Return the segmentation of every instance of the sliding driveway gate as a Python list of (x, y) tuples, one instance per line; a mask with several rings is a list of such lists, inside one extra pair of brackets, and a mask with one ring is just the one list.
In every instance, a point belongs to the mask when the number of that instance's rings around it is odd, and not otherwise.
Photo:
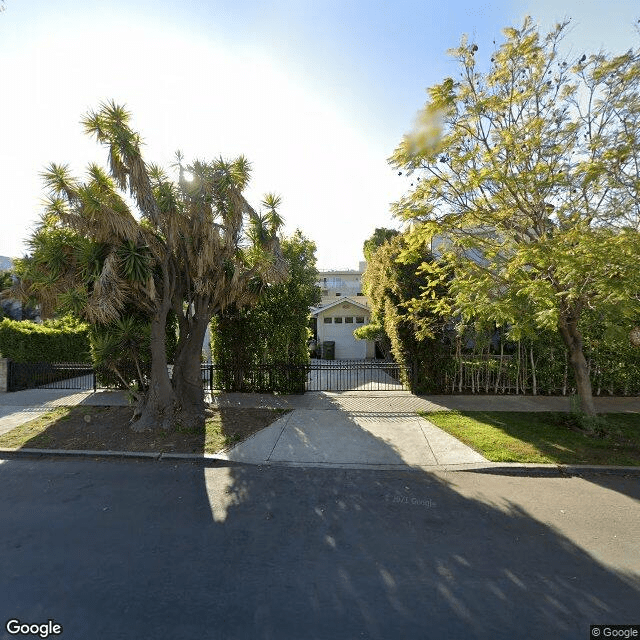
[(306, 391), (401, 391), (407, 389), (402, 379), (407, 380), (410, 374), (409, 370), (394, 362), (383, 361), (349, 360), (312, 360), (309, 370), (306, 386)]
[(306, 391), (397, 391), (408, 390), (405, 381), (409, 381), (410, 369), (393, 362), (357, 360), (323, 360), (315, 359), (307, 364), (294, 364), (282, 363), (245, 366), (227, 366), (215, 365), (203, 366), (203, 377), (210, 390), (218, 390), (238, 392), (270, 393), (274, 389), (282, 393), (302, 393)]

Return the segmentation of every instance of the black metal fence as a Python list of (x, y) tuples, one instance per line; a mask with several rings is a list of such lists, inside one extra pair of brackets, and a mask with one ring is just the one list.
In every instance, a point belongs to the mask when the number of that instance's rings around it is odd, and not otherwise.
[(17, 391), (26, 389), (39, 388), (78, 390), (96, 390), (98, 387), (95, 369), (91, 364), (81, 363), (19, 363), (8, 361), (7, 391)]
[(238, 392), (268, 393), (275, 391), (282, 393), (303, 393), (307, 391), (394, 391), (407, 390), (410, 373), (410, 369), (394, 362), (382, 361), (344, 360), (311, 360), (311, 362), (298, 364), (282, 363), (244, 365), (203, 365), (203, 378), (210, 391), (218, 390)]
[(126, 382), (133, 384), (137, 378), (137, 372), (133, 370), (121, 372), (126, 378), (122, 379), (112, 371), (103, 367), (96, 367), (89, 363), (45, 363), (19, 363), (8, 361), (7, 391), (17, 391), (36, 388), (45, 389), (81, 390), (116, 389), (126, 389)]
[(274, 363), (269, 364), (233, 365), (225, 365), (215, 364), (203, 365), (203, 381), (210, 391), (242, 392), (253, 393), (270, 393), (275, 392), (288, 394), (305, 393), (309, 367), (304, 364)]
[[(391, 391), (406, 390), (411, 371), (395, 362), (351, 360), (313, 360), (309, 363), (294, 364), (286, 363), (275, 363), (244, 366), (211, 364), (203, 364), (201, 368), (203, 385), (209, 391), (264, 393), (303, 393), (307, 391)], [(33, 388), (80, 390), (92, 390), (112, 388), (125, 388), (124, 382), (111, 372), (85, 363), (18, 363), (10, 362), (8, 370), (8, 391), (15, 391)], [(132, 383), (136, 378), (133, 371), (127, 377)]]

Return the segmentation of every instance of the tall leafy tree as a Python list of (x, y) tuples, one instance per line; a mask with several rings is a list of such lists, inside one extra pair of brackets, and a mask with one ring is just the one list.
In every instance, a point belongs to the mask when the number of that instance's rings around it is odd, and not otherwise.
[[(237, 370), (246, 369), (248, 375), (252, 374), (252, 364), (299, 364), (307, 362), (309, 358), (308, 350), (310, 307), (320, 302), (321, 290), (316, 284), (318, 276), (315, 253), (316, 245), (298, 230), (291, 236), (283, 238), (281, 242), (283, 256), (287, 262), (290, 275), (287, 281), (267, 287), (256, 305), (245, 309), (234, 306), (216, 318), (213, 334), (213, 344), (214, 358), (218, 364), (229, 364)], [(288, 379), (279, 380), (276, 375), (272, 381), (277, 386), (270, 391), (286, 391), (286, 388), (276, 388), (279, 383), (288, 384)], [(246, 380), (234, 379), (232, 383), (238, 387), (248, 384)]]
[[(439, 268), (434, 266), (425, 248), (409, 247), (406, 234), (395, 233), (368, 255), (367, 268), (363, 278), (363, 288), (371, 303), (371, 319), (369, 323), (353, 332), (357, 338), (376, 340), (382, 352), (415, 373), (413, 379), (406, 381), (414, 392), (422, 393), (440, 390), (444, 363), (448, 354), (443, 338), (450, 311), (448, 303), (446, 273)], [(369, 244), (382, 236), (377, 229)]]
[[(204, 333), (211, 316), (231, 304), (251, 304), (268, 282), (281, 281), (287, 274), (277, 235), (280, 219), (277, 214), (277, 198), (269, 195), (267, 214), (258, 214), (242, 195), (251, 175), (247, 159), (198, 161), (184, 167), (181, 153), (177, 158), (178, 180), (172, 180), (162, 168), (144, 163), (141, 136), (130, 127), (130, 115), (123, 106), (107, 102), (83, 118), (85, 130), (108, 149), (109, 170), (91, 164), (84, 182), (73, 177), (67, 165), (51, 164), (43, 174), (49, 197), (42, 223), (31, 239), (32, 258), (23, 265), (21, 287), (22, 297), (36, 296), (47, 310), (63, 307), (97, 325), (121, 322), (118, 336), (130, 336), (133, 325), (121, 324), (128, 307), (132, 305), (149, 319), (150, 372), (140, 393), (135, 429), (170, 427), (177, 423), (201, 423), (204, 418), (204, 401), (200, 370), (200, 357)], [(172, 379), (169, 378), (165, 338), (168, 314), (172, 309), (178, 318), (179, 334)], [(247, 219), (260, 232), (251, 241), (246, 232)]]
[(368, 263), (379, 246), (380, 248), (383, 244), (399, 234), (399, 231), (382, 227), (383, 228), (376, 228), (373, 233), (372, 236), (365, 240), (363, 244), (363, 254)]
[(582, 411), (594, 415), (592, 392), (579, 323), (586, 310), (598, 310), (605, 319), (614, 311), (619, 321), (633, 316), (638, 310), (640, 247), (638, 232), (640, 221), (640, 49), (631, 49), (618, 57), (604, 54), (581, 55), (571, 60), (561, 57), (559, 44), (568, 27), (566, 21), (543, 35), (528, 17), (520, 28), (504, 29), (505, 41), (480, 65), (478, 46), (463, 37), (460, 46), (450, 52), (459, 65), (460, 74), (432, 87), (419, 122), (437, 123), (440, 139), (421, 140), (420, 131), (403, 139), (390, 160), (395, 167), (417, 173), (416, 186), (394, 205), (396, 215), (415, 222), (411, 235), (417, 243), (429, 242), (456, 274), (451, 286), (456, 308), (464, 317), (510, 325), (513, 336), (545, 328), (557, 328), (566, 346), (575, 375)]

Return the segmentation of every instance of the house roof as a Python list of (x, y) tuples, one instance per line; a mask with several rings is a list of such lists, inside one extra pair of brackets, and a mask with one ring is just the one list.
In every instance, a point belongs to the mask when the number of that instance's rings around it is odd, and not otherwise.
[(370, 311), (369, 307), (362, 303), (349, 297), (340, 297), (340, 298), (335, 300), (335, 301), (321, 307), (311, 307), (311, 315), (315, 316), (327, 310), (337, 306), (345, 303), (349, 303), (363, 310), (368, 312)]
[(327, 277), (325, 276), (347, 275), (354, 276), (363, 275), (364, 272), (360, 270), (333, 270), (331, 271), (320, 271), (318, 274), (320, 278)]

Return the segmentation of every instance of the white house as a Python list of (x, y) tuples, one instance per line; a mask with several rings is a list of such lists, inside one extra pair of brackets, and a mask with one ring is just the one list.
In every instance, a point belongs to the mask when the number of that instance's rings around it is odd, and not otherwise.
[(364, 297), (362, 290), (362, 277), (366, 267), (366, 262), (360, 262), (358, 270), (341, 270), (323, 271), (319, 272), (319, 277), (317, 283), (321, 290), (322, 298), (321, 305), (323, 306), (332, 302), (337, 298), (342, 297)]
[(314, 322), (314, 332), (318, 347), (322, 348), (324, 342), (335, 342), (334, 354), (335, 359), (362, 359), (375, 357), (375, 344), (371, 341), (357, 340), (353, 335), (354, 330), (368, 323), (370, 318), (370, 311), (367, 298), (362, 291), (362, 277), (367, 263), (361, 262), (358, 270), (334, 271), (323, 271), (319, 273), (318, 285), (321, 289), (322, 299), (319, 305), (311, 309), (311, 316)]
[(370, 311), (367, 305), (353, 298), (346, 297), (334, 301), (323, 307), (312, 308), (311, 316), (316, 320), (316, 332), (318, 346), (322, 346), (325, 342), (335, 342), (334, 353), (336, 359), (362, 359), (375, 357), (375, 346), (373, 342), (356, 339), (353, 334), (354, 330), (368, 323), (370, 315)]

